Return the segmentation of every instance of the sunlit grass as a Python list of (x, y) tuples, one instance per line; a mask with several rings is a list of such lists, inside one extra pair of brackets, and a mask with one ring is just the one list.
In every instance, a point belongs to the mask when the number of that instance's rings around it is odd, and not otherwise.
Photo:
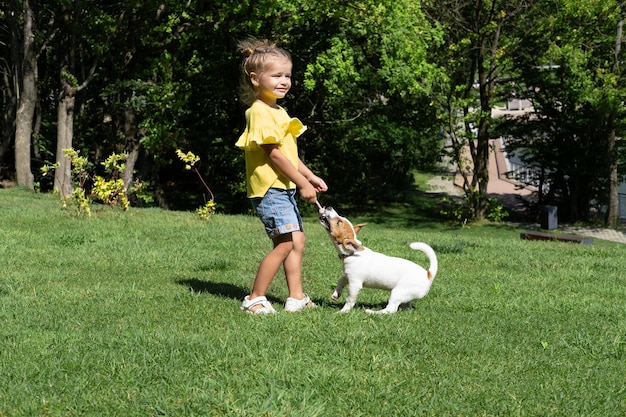
[(205, 222), (194, 213), (166, 212), (154, 209), (132, 209), (126, 213), (104, 210), (91, 219), (70, 218), (61, 208), (56, 197), (19, 190), (0, 190), (0, 388), (0, 416), (45, 415), (333, 416), (414, 415), (574, 415), (605, 416), (626, 414), (626, 388), (622, 382), (626, 369), (626, 259), (623, 245), (595, 240), (592, 245), (520, 240), (520, 230), (503, 224), (458, 228), (436, 220), (424, 221), (418, 209), (402, 206), (354, 218), (368, 223), (359, 236), (365, 245), (375, 250), (425, 263), (425, 256), (405, 246), (416, 239), (430, 243), (438, 253), (440, 268), (430, 294), (411, 310), (380, 318), (366, 315), (363, 308), (383, 308), (389, 293), (364, 289), (355, 310), (345, 315), (336, 314), (343, 302), (328, 299), (342, 266), (324, 231), (312, 217), (306, 218), (307, 244), (304, 262), (304, 288), (321, 307), (294, 315), (281, 311), (287, 293), (282, 276), (275, 280), (268, 295), (280, 313), (270, 317), (254, 317), (238, 311), (241, 300), (249, 291), (258, 263), (270, 245), (255, 217), (215, 215)]

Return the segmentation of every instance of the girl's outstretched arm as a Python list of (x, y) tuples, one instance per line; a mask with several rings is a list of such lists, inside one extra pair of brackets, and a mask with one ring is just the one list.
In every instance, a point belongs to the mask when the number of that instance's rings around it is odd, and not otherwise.
[[(315, 203), (317, 200), (316, 193), (316, 188), (310, 180), (281, 153), (278, 145), (262, 145), (262, 146), (266, 153), (274, 168), (279, 171), (296, 184), (300, 192), (301, 198), (309, 203)], [(311, 170), (305, 169), (312, 175)]]
[(327, 185), (323, 179), (315, 175), (304, 163), (300, 158), (299, 161), (298, 171), (313, 185), (317, 192), (325, 192), (329, 189)]

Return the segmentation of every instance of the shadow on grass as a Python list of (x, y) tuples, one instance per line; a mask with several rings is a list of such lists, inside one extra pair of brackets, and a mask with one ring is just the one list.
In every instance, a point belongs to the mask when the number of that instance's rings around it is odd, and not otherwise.
[[(177, 284), (188, 287), (187, 288), (191, 291), (196, 293), (209, 294), (219, 297), (242, 301), (249, 293), (248, 289), (228, 283), (206, 281), (194, 278), (177, 281)], [(281, 303), (285, 301), (267, 294), (267, 299), (272, 303)]]
[(190, 290), (197, 293), (205, 293), (227, 298), (236, 299), (240, 300), (249, 294), (248, 290), (238, 286), (227, 283), (220, 283), (205, 281), (195, 278), (194, 278), (177, 281), (177, 284), (185, 286)]
[[(347, 314), (354, 313), (367, 315), (364, 310), (371, 310), (375, 312), (384, 309), (388, 304), (387, 300), (379, 302), (361, 302), (357, 300), (356, 304), (354, 306)], [(319, 302), (316, 300), (313, 301), (319, 306), (331, 309), (336, 309), (338, 314), (345, 303), (345, 299), (328, 302), (327, 300)], [(409, 305), (401, 305), (397, 312), (409, 312), (414, 310), (415, 304), (419, 302), (419, 300), (415, 300)], [(389, 291), (380, 290), (388, 296), (389, 296)]]
[[(247, 289), (229, 283), (205, 281), (195, 278), (176, 281), (178, 285), (186, 286), (191, 291), (196, 293), (213, 295), (219, 297), (240, 301), (244, 299), (249, 293)], [(335, 309), (338, 313), (345, 303), (345, 296), (338, 300), (331, 300), (330, 297), (311, 297), (313, 302), (320, 308)], [(358, 302), (351, 311), (358, 312), (364, 312), (365, 309), (378, 310), (385, 308), (387, 304), (387, 300), (379, 302)], [(279, 306), (283, 304), (284, 300), (268, 294), (267, 299), (272, 303)], [(403, 310), (410, 310), (413, 308), (403, 308)]]
[[(206, 281), (195, 278), (178, 280), (177, 284), (187, 287), (191, 292), (202, 294), (209, 294), (215, 296), (239, 301), (243, 300), (245, 296), (249, 295), (248, 289), (228, 283), (220, 282), (214, 282)], [(330, 297), (325, 298), (321, 297), (312, 297), (312, 301), (319, 307), (340, 310), (343, 306), (346, 300), (331, 300)], [(356, 310), (361, 309), (380, 309), (385, 308), (387, 301), (378, 303), (357, 303)], [(272, 303), (278, 305), (283, 304), (285, 300), (279, 298), (268, 294), (267, 299)]]

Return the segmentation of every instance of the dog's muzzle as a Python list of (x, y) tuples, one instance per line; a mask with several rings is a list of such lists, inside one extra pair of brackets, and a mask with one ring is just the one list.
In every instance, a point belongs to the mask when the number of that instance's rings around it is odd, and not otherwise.
[(327, 230), (330, 230), (330, 219), (338, 215), (337, 214), (336, 212), (331, 206), (323, 208), (324, 209), (320, 211), (319, 221), (322, 226)]

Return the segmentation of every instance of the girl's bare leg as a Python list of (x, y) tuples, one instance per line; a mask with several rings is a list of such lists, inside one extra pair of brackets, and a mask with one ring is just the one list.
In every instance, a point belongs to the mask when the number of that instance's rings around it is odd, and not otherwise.
[(304, 296), (302, 284), (302, 259), (306, 240), (305, 235), (302, 231), (292, 233), (292, 239), (293, 245), (291, 250), (283, 263), (289, 293), (289, 297), (299, 300), (303, 300)]
[(287, 259), (294, 248), (293, 233), (281, 235), (273, 239), (274, 248), (267, 254), (261, 262), (256, 275), (252, 291), (249, 297), (251, 299), (265, 295), (271, 283), (278, 272), (279, 268)]

